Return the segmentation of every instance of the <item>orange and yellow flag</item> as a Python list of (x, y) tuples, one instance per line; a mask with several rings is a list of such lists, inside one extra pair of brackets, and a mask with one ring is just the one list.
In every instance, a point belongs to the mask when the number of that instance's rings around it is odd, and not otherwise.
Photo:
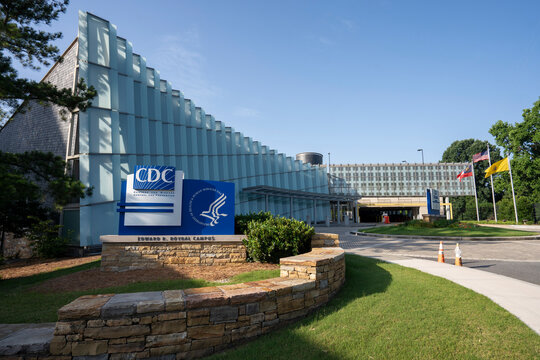
[(496, 173), (505, 171), (509, 171), (509, 161), (508, 157), (507, 157), (493, 164), (488, 168), (485, 170), (486, 176), (485, 174), (485, 178), (487, 178), (493, 174)]

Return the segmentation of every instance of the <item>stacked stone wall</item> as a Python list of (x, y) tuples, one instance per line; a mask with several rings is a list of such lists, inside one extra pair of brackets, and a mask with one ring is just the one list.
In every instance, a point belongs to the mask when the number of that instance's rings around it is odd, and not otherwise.
[(101, 270), (106, 271), (121, 271), (147, 269), (184, 264), (207, 265), (222, 265), (234, 263), (244, 263), (246, 260), (246, 250), (241, 241), (227, 242), (208, 241), (200, 242), (187, 241), (185, 242), (153, 243), (133, 244), (135, 243), (103, 243), (102, 251)]
[(312, 236), (312, 239), (311, 244), (312, 248), (329, 247), (339, 247), (339, 238), (338, 234), (326, 233), (317, 233)]
[(345, 281), (345, 265), (344, 250), (335, 248), (318, 248), (306, 254), (281, 259), (281, 277), (277, 278), (234, 285), (166, 291), (111, 295), (101, 295), (83, 296), (60, 309), (58, 313), (59, 318), (50, 347), (51, 356), (61, 358), (130, 359), (159, 357), (166, 359), (178, 359), (202, 357), (235, 345), (270, 331), (290, 322), (303, 317), (311, 311), (324, 304), (336, 293)]

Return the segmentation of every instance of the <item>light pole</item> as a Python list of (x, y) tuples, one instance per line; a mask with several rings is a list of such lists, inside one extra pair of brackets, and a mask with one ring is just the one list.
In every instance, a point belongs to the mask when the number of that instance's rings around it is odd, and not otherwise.
[(424, 166), (424, 156), (423, 149), (421, 148), (416, 151), (420, 151), (422, 154), (422, 163)]
[(422, 154), (422, 162), (423, 166), (422, 169), (424, 184), (425, 187), (426, 185), (426, 179), (425, 172), (424, 161), (424, 157), (423, 148), (421, 148), (416, 151), (420, 151)]

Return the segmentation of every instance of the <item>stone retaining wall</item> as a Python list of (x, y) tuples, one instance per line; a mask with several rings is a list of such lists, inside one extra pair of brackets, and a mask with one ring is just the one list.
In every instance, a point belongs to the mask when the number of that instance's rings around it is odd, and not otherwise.
[(326, 303), (339, 289), (345, 281), (345, 264), (344, 251), (340, 248), (315, 248), (311, 252), (297, 256), (281, 259), (281, 277), (277, 278), (234, 285), (166, 291), (111, 295), (100, 295), (84, 296), (61, 308), (58, 313), (59, 319), (50, 348), (51, 355), (62, 359), (133, 359), (155, 357), (171, 359), (197, 358), (219, 351), (268, 332), (290, 322), (303, 317), (309, 312)]
[(246, 250), (241, 241), (230, 242), (218, 241), (220, 242), (210, 241), (189, 241), (185, 242), (157, 243), (149, 242), (140, 244), (128, 243), (103, 243), (101, 266), (101, 271), (122, 271), (142, 269), (157, 268), (172, 265), (186, 264), (207, 265), (215, 265), (235, 263), (244, 263), (246, 260)]
[[(234, 263), (242, 263), (246, 261), (246, 249), (242, 242), (244, 235), (230, 236), (231, 240), (226, 241), (220, 240), (210, 240), (202, 241), (190, 240), (186, 241), (178, 240), (171, 240), (171, 236), (165, 237), (166, 241), (140, 240), (135, 236), (101, 236), (103, 245), (102, 250), (101, 271), (115, 271), (113, 272), (154, 268), (184, 264), (209, 265), (220, 265)], [(311, 242), (312, 248), (329, 247), (339, 247), (339, 238), (337, 234), (323, 233), (314, 234)]]
[(329, 247), (339, 247), (339, 236), (338, 234), (328, 233), (317, 233), (312, 236), (312, 239), (311, 244), (312, 248)]

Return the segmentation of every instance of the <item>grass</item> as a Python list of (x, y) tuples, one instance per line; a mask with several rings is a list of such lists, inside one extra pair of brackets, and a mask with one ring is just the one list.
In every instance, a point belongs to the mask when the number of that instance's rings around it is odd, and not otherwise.
[(328, 359), (332, 360), (345, 359), (539, 359), (540, 349), (540, 337), (512, 315), (485, 297), (446, 280), (403, 267), (353, 255), (346, 255), (347, 277), (344, 287), (330, 303), (300, 322), (266, 335), (239, 348), (215, 355), (210, 359)]
[(532, 232), (500, 228), (483, 227), (453, 228), (448, 227), (440, 228), (422, 228), (398, 225), (399, 226), (387, 226), (364, 229), (359, 229), (360, 232), (381, 234), (398, 235), (440, 236), (467, 237), (506, 237), (527, 236), (536, 235)]
[[(123, 293), (192, 288), (219, 285), (224, 285), (224, 283), (211, 282), (199, 279), (188, 279), (166, 280), (134, 283), (116, 287), (102, 288), (89, 291), (80, 291), (53, 293), (41, 293), (30, 290), (32, 287), (46, 280), (80, 271), (100, 267), (100, 260), (74, 267), (21, 278), (0, 280), (0, 323), (32, 323), (53, 322), (57, 321), (57, 309), (83, 295), (92, 294)], [(279, 269), (275, 270), (261, 270), (235, 275), (228, 284), (259, 280), (274, 277), (279, 277)]]

